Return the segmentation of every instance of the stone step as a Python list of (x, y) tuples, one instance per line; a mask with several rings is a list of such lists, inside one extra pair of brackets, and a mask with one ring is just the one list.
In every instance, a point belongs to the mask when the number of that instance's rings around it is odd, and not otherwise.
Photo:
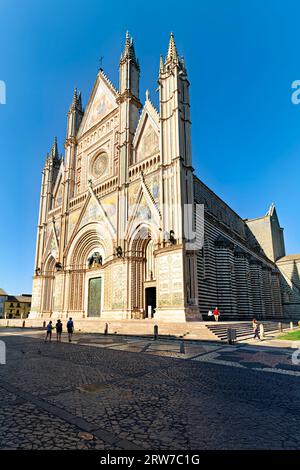
[[(207, 325), (208, 329), (210, 329), (219, 339), (223, 340), (227, 340), (227, 332), (228, 328), (236, 329), (236, 337), (239, 339), (245, 338), (249, 338), (253, 336), (253, 329), (251, 324), (246, 325), (246, 324), (241, 325), (240, 323), (229, 323), (231, 324), (226, 324), (220, 325), (222, 324)], [(263, 322), (264, 329), (265, 333), (278, 331), (278, 322)], [(289, 323), (282, 323), (282, 328), (289, 328)]]

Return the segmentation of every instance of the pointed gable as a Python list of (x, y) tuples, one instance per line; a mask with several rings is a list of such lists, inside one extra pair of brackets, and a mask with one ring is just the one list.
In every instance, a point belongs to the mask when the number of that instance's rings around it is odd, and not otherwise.
[(269, 210), (267, 214), (267, 216), (269, 216), (274, 223), (278, 225), (279, 228), (280, 226), (280, 224), (278, 216), (275, 205), (276, 204), (272, 203)]
[(45, 247), (44, 256), (44, 262), (49, 255), (50, 254), (56, 259), (58, 256), (59, 247), (58, 243), (57, 234), (54, 227), (53, 223), (52, 222), (50, 231), (48, 237)]
[(117, 108), (117, 104), (116, 99), (118, 95), (117, 91), (102, 71), (100, 71), (98, 75), (91, 94), (87, 107), (86, 111), (79, 130), (78, 135), (81, 135), (91, 128), (99, 122), (112, 111)]
[(149, 99), (148, 92), (147, 94), (146, 101), (138, 124), (135, 136), (133, 142), (133, 146), (135, 147), (136, 157), (136, 161), (140, 161), (153, 155), (157, 154), (159, 151), (159, 117), (157, 112), (153, 105)]
[(91, 198), (88, 203), (87, 207), (85, 209), (80, 222), (79, 227), (80, 228), (89, 223), (94, 222), (102, 222), (103, 220), (103, 215), (100, 209), (99, 205), (94, 198)]

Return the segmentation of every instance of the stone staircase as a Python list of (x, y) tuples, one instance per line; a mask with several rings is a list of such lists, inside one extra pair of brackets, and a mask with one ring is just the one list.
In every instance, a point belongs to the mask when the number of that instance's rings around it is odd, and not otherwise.
[[(237, 340), (246, 339), (253, 337), (253, 328), (251, 322), (228, 322), (224, 323), (220, 322), (221, 323), (214, 323), (210, 324), (206, 323), (207, 328), (219, 339), (223, 341), (227, 340), (227, 331), (230, 327), (236, 330), (236, 336)], [(263, 324), (265, 333), (269, 333), (279, 331), (278, 326), (278, 322), (258, 322)], [(282, 324), (283, 329), (289, 328), (289, 322), (284, 321)]]

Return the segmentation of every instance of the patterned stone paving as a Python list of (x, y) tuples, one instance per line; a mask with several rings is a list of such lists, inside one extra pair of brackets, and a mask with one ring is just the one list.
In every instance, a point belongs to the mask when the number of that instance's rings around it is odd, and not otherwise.
[(7, 364), (0, 367), (0, 449), (137, 449), (165, 450), (214, 449), (300, 449), (300, 401), (299, 384), (300, 366), (291, 363), (292, 350), (243, 345), (231, 346), (213, 343), (161, 340), (155, 341), (150, 338), (108, 337), (97, 335), (74, 335), (74, 343), (45, 344), (41, 333), (0, 330), (0, 337), (7, 343)]

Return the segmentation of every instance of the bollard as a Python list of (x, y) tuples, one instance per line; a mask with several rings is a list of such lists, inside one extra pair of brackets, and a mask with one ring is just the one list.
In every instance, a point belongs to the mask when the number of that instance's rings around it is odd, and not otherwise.
[(290, 329), (293, 330), (294, 326), (292, 320), (290, 323)]
[(46, 321), (43, 321), (43, 328), (47, 327), (46, 326)]
[(232, 345), (232, 343), (233, 345), (236, 339), (236, 330), (231, 328), (228, 328), (227, 331), (227, 343)]
[(22, 324), (22, 328), (25, 328), (25, 319)]
[(106, 335), (108, 334), (108, 323), (105, 324), (104, 335)]
[(278, 324), (278, 329), (281, 333), (283, 330), (282, 324), (280, 321)]
[(185, 348), (184, 341), (181, 341), (180, 344), (180, 353), (185, 354)]
[(154, 325), (154, 340), (157, 340), (158, 336), (158, 325)]
[(262, 324), (259, 325), (260, 334), (260, 338), (264, 338), (264, 325)]

